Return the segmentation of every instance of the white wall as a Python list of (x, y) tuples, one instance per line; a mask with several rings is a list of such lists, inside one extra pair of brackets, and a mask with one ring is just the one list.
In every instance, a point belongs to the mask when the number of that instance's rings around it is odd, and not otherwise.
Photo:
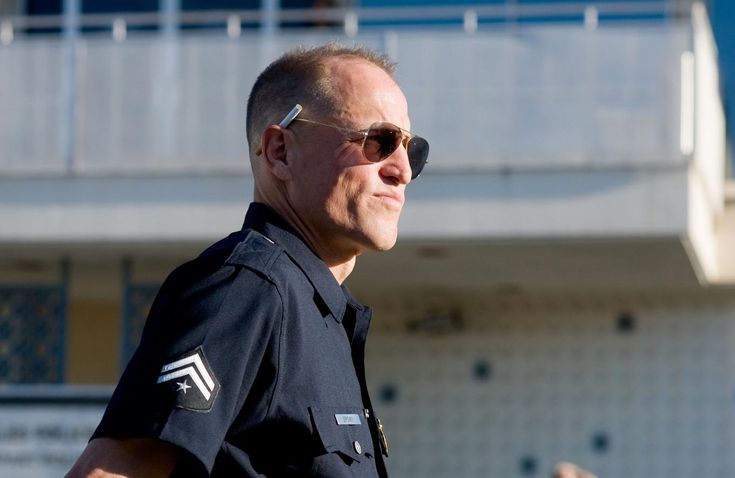
[[(391, 469), (397, 477), (425, 476), (433, 478), (546, 476), (556, 461), (571, 460), (606, 478), (652, 478), (727, 477), (735, 475), (735, 395), (735, 302), (731, 292), (692, 295), (685, 292), (657, 294), (629, 293), (586, 295), (564, 294), (542, 297), (489, 291), (484, 295), (443, 297), (395, 292), (378, 304), (377, 324), (368, 343), (368, 370), (377, 412), (383, 419), (391, 446)], [(407, 324), (449, 310), (460, 311), (466, 326), (460, 331), (434, 334), (407, 331)], [(617, 322), (622, 314), (633, 318), (632, 330), (620, 331)], [(524, 459), (536, 464), (537, 473), (522, 473)], [(476, 378), (477, 368), (487, 371), (486, 377)], [(394, 400), (380, 400), (387, 394)]]

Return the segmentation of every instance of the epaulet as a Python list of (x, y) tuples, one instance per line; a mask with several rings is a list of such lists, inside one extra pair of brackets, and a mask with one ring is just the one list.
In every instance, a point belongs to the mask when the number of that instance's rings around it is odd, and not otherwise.
[(244, 240), (237, 244), (237, 245), (224, 264), (245, 266), (267, 275), (272, 264), (282, 251), (280, 247), (271, 240), (262, 234), (254, 230), (250, 230)]

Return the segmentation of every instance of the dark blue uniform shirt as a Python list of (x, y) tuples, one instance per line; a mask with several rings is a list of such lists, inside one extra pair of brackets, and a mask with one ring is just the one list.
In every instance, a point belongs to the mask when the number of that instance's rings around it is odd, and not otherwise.
[(323, 261), (268, 207), (255, 203), (250, 206), (243, 229), (208, 248), (198, 258), (177, 268), (165, 281), (154, 302), (139, 346), (121, 378), (94, 437), (153, 437), (169, 442), (189, 452), (187, 468), (177, 470), (183, 477), (209, 473), (219, 477), (262, 476), (385, 477), (382, 432), (371, 408), (364, 373), (364, 347), (371, 315), (370, 309), (359, 304), (335, 279)]

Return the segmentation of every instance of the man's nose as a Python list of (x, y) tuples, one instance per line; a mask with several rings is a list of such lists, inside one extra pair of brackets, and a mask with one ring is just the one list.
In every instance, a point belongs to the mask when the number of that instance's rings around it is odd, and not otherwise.
[(402, 142), (396, 150), (392, 154), (382, 161), (381, 175), (392, 178), (399, 184), (408, 184), (411, 180), (412, 176), (412, 172), (406, 146), (406, 142)]

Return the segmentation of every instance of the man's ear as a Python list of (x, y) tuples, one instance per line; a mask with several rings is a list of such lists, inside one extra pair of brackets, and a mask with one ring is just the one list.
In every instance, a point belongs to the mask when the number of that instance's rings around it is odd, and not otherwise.
[(285, 139), (286, 131), (277, 125), (271, 125), (263, 132), (261, 144), (262, 157), (265, 165), (269, 172), (277, 178), (283, 181), (290, 179), (291, 175), (288, 159), (288, 150)]

